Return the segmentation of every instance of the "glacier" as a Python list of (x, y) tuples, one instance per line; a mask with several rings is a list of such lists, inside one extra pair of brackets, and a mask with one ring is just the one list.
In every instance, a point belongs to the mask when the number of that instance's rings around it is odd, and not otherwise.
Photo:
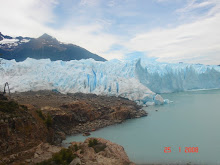
[(199, 89), (207, 89), (220, 88), (220, 66), (210, 66), (198, 64), (186, 64), (182, 63), (176, 64), (142, 61), (140, 59), (123, 61), (113, 60), (102, 62), (91, 59), (84, 60), (60, 61), (51, 61), (48, 59), (37, 60), (29, 58), (22, 62), (17, 62), (14, 60), (2, 60), (2, 64), (0, 68), (0, 89), (2, 92), (4, 83), (7, 82), (10, 84), (11, 92), (22, 92), (32, 90), (32, 91), (43, 90), (56, 90), (62, 93), (74, 93), (78, 92), (87, 93), (92, 93), (102, 95), (107, 95), (124, 97), (133, 100), (142, 105), (151, 105), (169, 103), (169, 100), (165, 99), (165, 101), (159, 94), (161, 93), (174, 92)]
[(178, 63), (163, 63), (143, 61), (142, 65), (139, 59), (136, 66), (136, 71), (139, 81), (153, 91), (157, 93), (167, 93), (185, 91), (191, 90), (208, 89), (220, 89), (220, 66), (214, 65), (191, 64), (183, 63), (182, 62)]

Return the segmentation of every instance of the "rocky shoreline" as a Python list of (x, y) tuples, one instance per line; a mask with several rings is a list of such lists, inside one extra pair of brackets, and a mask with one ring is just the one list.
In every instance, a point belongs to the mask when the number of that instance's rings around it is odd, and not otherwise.
[(5, 112), (0, 109), (0, 147), (3, 149), (0, 153), (0, 163), (12, 164), (15, 162), (25, 162), (32, 165), (36, 160), (45, 160), (51, 158), (52, 154), (61, 149), (59, 147), (66, 136), (66, 135), (81, 134), (89, 135), (89, 132), (111, 125), (120, 123), (128, 119), (137, 118), (147, 116), (147, 113), (140, 108), (143, 108), (134, 102), (124, 98), (111, 96), (98, 96), (94, 94), (86, 94), (78, 93), (65, 95), (54, 91), (36, 91), (38, 92), (28, 91), (30, 92), (17, 93), (13, 93), (8, 100), (1, 100), (1, 106), (7, 104), (11, 105), (16, 105), (14, 110), (11, 112)]
[(139, 118), (147, 115), (146, 111), (142, 110), (142, 106), (137, 105), (136, 103), (127, 99), (121, 97), (109, 96), (100, 96), (93, 94), (82, 94), (84, 93), (67, 94), (67, 95), (56, 92), (48, 91), (36, 91), (38, 92), (28, 91), (30, 92), (16, 93), (12, 94), (12, 98), (21, 104), (26, 105), (30, 109), (37, 109), (41, 110), (44, 115), (49, 114), (53, 118), (54, 124), (55, 135), (55, 139), (54, 144), (58, 145), (64, 140), (66, 135), (82, 134), (87, 132), (91, 132), (104, 127), (111, 125), (120, 123), (128, 119)]

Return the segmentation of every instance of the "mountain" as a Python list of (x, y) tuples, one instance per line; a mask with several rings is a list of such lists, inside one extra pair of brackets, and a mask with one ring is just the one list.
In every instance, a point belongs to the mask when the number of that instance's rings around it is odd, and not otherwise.
[(90, 52), (85, 49), (75, 45), (71, 44), (65, 44), (60, 42), (55, 38), (47, 34), (44, 34), (38, 38), (22, 37), (21, 36), (17, 37), (12, 37), (5, 35), (3, 35), (0, 31), (0, 50), (1, 58), (7, 59), (9, 60), (14, 59), (18, 62), (23, 61), (29, 57), (29, 58), (38, 59), (45, 59), (49, 58), (52, 61), (61, 60), (65, 61), (76, 60), (87, 59), (91, 58), (97, 61), (106, 61), (105, 59), (97, 55)]

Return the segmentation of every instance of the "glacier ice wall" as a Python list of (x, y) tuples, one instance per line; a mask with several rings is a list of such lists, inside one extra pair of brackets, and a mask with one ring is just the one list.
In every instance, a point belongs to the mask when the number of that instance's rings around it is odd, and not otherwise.
[(157, 93), (166, 93), (183, 91), (201, 89), (213, 89), (220, 88), (220, 66), (218, 66), (214, 65), (210, 66), (199, 64), (189, 64), (181, 63), (175, 64), (163, 63), (153, 62), (147, 63), (149, 62), (143, 62), (142, 65), (140, 59), (136, 64), (136, 73), (139, 80), (139, 81), (153, 91)]
[(140, 83), (136, 77), (135, 70), (135, 65), (137, 61), (135, 61), (128, 63), (122, 62), (115, 60), (104, 62), (98, 62), (91, 59), (87, 60), (83, 60), (77, 61), (76, 60), (64, 62), (65, 61), (53, 61), (53, 62), (48, 59), (44, 60), (36, 60), (30, 58), (22, 62), (19, 62), (4, 60), (2, 65), (3, 69), (0, 73), (0, 80), (1, 88), (3, 88), (4, 82), (9, 82), (10, 86), (12, 92), (19, 91), (19, 92), (31, 90), (43, 90), (45, 89), (50, 90), (55, 89), (63, 93), (76, 93), (74, 92), (92, 93), (106, 95), (112, 95), (124, 97), (138, 102), (141, 104), (145, 103), (150, 104), (163, 104), (163, 100), (150, 90), (144, 85)]
[(50, 90), (55, 89), (63, 93), (73, 93), (78, 92), (120, 96), (136, 101), (141, 104), (146, 104), (150, 105), (157, 104), (163, 104), (164, 101), (162, 97), (156, 93), (172, 92), (196, 89), (201, 89), (220, 88), (220, 67), (216, 66), (195, 65), (189, 64), (164, 64), (155, 62), (150, 64), (146, 61), (135, 60), (122, 62), (118, 60), (114, 60), (103, 62), (94, 61), (92, 59), (76, 61), (76, 60), (64, 62), (65, 61), (51, 61), (48, 59), (40, 60), (30, 59), (30, 58), (22, 62), (16, 62), (13, 60), (3, 60), (2, 69), (0, 69), (0, 90), (2, 90), (4, 82), (9, 82), (12, 92), (19, 91), (19, 92), (31, 90), (43, 90), (45, 89)]

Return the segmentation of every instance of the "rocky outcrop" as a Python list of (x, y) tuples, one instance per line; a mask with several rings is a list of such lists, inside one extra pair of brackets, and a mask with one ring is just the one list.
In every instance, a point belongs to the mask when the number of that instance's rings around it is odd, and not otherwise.
[[(49, 109), (42, 108), (43, 113), (48, 113), (48, 112), (52, 115), (57, 128), (64, 130), (68, 134), (75, 134), (84, 132), (88, 131), (89, 133), (92, 129), (96, 129), (104, 127), (108, 125), (111, 125), (115, 123), (120, 123), (125, 120), (139, 117), (147, 115), (146, 111), (140, 110), (140, 107), (127, 100), (120, 98), (110, 98), (112, 99), (109, 104), (105, 103), (105, 100), (100, 96), (96, 98), (93, 103), (89, 103), (83, 100), (79, 100), (65, 104), (61, 105), (60, 109), (56, 109), (52, 107)], [(104, 101), (100, 104), (100, 100)]]
[(100, 138), (89, 138), (82, 142), (72, 142), (71, 144), (67, 149), (46, 144), (39, 145), (37, 148), (33, 158), (25, 161), (29, 164), (34, 164), (39, 163), (39, 165), (49, 164), (58, 165), (62, 164), (79, 165), (136, 165), (130, 161), (123, 147), (117, 144), (111, 142), (107, 140)]
[(53, 154), (59, 152), (62, 148), (63, 147), (55, 146), (47, 143), (43, 143), (38, 146), (37, 147), (35, 151), (34, 156), (30, 159), (30, 163), (34, 164), (39, 163), (43, 161), (47, 160), (51, 158)]
[[(76, 147), (77, 145), (78, 150), (75, 151), (75, 154), (78, 156), (69, 164), (74, 165), (78, 164), (91, 165), (135, 165), (129, 159), (123, 147), (117, 144), (102, 138), (89, 138), (82, 142), (72, 142), (70, 148), (73, 148), (74, 151)], [(97, 140), (97, 144), (90, 145), (90, 142), (94, 140), (95, 139)]]
[(144, 110), (141, 110), (142, 107), (138, 105), (134, 102), (127, 99), (121, 97), (107, 96), (100, 96), (93, 94), (81, 94), (83, 93), (68, 94), (66, 95), (55, 92), (47, 91), (40, 91), (36, 92), (32, 92), (16, 93), (12, 95), (14, 99), (23, 104), (30, 103), (36, 106), (34, 107), (41, 110), (45, 115), (50, 114), (53, 119), (53, 127), (56, 133), (55, 136), (55, 143), (58, 144), (65, 138), (65, 134), (77, 134), (86, 132), (90, 132), (113, 124), (120, 123), (128, 119), (137, 118), (148, 115)]

